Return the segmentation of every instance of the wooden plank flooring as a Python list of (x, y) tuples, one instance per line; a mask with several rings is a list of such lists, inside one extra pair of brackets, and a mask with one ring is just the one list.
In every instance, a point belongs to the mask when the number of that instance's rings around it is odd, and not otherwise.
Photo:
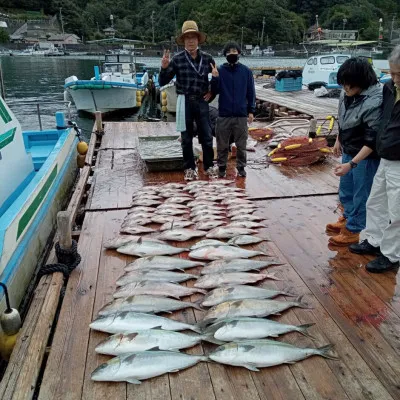
[(315, 97), (313, 91), (305, 90), (294, 92), (279, 92), (272, 88), (264, 88), (263, 84), (257, 83), (255, 84), (256, 92), (256, 98), (274, 104), (309, 115), (315, 118), (324, 118), (329, 115), (337, 115), (338, 105), (338, 98), (319, 98)]
[[(100, 210), (126, 208), (130, 206), (132, 195), (138, 192), (143, 185), (160, 182), (160, 173), (144, 173), (144, 168), (137, 151), (137, 137), (144, 135), (176, 135), (175, 123), (151, 123), (123, 122), (121, 123), (105, 123), (105, 133), (99, 152), (90, 195), (86, 206), (88, 210)], [(335, 161), (329, 160), (322, 164), (315, 165), (311, 168), (283, 167), (265, 164), (266, 155), (269, 151), (264, 143), (257, 143), (256, 152), (248, 152), (248, 176), (246, 180), (238, 181), (240, 187), (246, 188), (251, 197), (255, 199), (261, 199), (319, 194), (337, 194), (338, 180), (331, 172)], [(228, 179), (234, 179), (236, 174), (235, 164), (232, 159), (228, 166), (227, 175)], [(168, 173), (168, 180), (178, 183), (182, 178), (182, 171)], [(199, 168), (200, 177), (204, 179), (201, 162)]]
[[(259, 372), (211, 363), (201, 363), (189, 369), (148, 380), (139, 385), (91, 382), (90, 373), (109, 357), (95, 354), (94, 347), (108, 335), (89, 330), (88, 325), (103, 305), (112, 299), (116, 280), (123, 272), (123, 267), (134, 258), (103, 248), (104, 241), (115, 236), (127, 211), (124, 209), (131, 194), (143, 184), (182, 180), (182, 173), (134, 174), (132, 149), (119, 149), (118, 133), (109, 149), (99, 151), (97, 171), (102, 171), (104, 179), (112, 172), (110, 151), (114, 151), (114, 166), (122, 171), (131, 169), (132, 173), (125, 176), (125, 182), (131, 189), (114, 193), (116, 179), (109, 179), (109, 191), (92, 192), (92, 211), (87, 211), (79, 243), (79, 251), (82, 256), (82, 264), (71, 274), (39, 394), (39, 399), (96, 400), (120, 399), (139, 400), (159, 400), (198, 399), (205, 400), (324, 399), (391, 400), (400, 398), (400, 289), (395, 272), (382, 275), (368, 274), (363, 267), (369, 258), (351, 254), (346, 249), (328, 248), (328, 236), (324, 232), (325, 224), (336, 219), (337, 195), (323, 194), (337, 191), (336, 180), (328, 172), (328, 166), (316, 166), (302, 170), (265, 169), (249, 170), (248, 178), (237, 181), (237, 186), (245, 187), (251, 197), (268, 199), (255, 201), (260, 207), (258, 213), (266, 218), (269, 226), (259, 232), (273, 240), (253, 247), (280, 258), (285, 265), (268, 268), (283, 280), (262, 282), (261, 286), (286, 289), (303, 296), (310, 309), (292, 309), (273, 319), (292, 324), (314, 323), (309, 332), (316, 338), (315, 342), (297, 333), (288, 334), (279, 339), (296, 345), (318, 347), (333, 342), (338, 361), (314, 357), (295, 364), (263, 369)], [(171, 314), (172, 318), (192, 323), (201, 320), (204, 312), (188, 309)], [(192, 354), (207, 354), (216, 346), (205, 343), (186, 350)], [(181, 247), (186, 247), (195, 242), (173, 243)], [(201, 294), (190, 296), (191, 302), (200, 299)], [(106, 132), (113, 129), (114, 124), (106, 124)], [(127, 131), (122, 124), (118, 124), (121, 133)], [(198, 268), (188, 272), (199, 273)], [(108, 201), (101, 201), (102, 195)]]

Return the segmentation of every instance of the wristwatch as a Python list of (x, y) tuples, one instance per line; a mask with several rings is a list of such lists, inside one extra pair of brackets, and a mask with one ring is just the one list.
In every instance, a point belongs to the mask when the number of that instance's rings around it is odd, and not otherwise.
[(352, 169), (356, 168), (358, 165), (358, 164), (352, 161), (349, 162), (349, 163)]

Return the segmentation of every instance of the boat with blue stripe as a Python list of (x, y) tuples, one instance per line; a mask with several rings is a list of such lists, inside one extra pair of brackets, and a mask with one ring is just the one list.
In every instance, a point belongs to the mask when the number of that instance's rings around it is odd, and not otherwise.
[[(57, 212), (62, 209), (70, 195), (71, 189), (77, 173), (76, 154), (77, 137), (73, 129), (66, 127), (63, 112), (56, 113), (57, 125), (54, 129), (35, 131), (22, 131), (20, 124), (3, 99), (0, 97), (0, 255), (0, 281), (8, 286), (12, 304), (18, 305), (24, 296), (48, 240), (54, 230)], [(3, 293), (0, 288), (0, 312), (4, 309)]]
[(94, 66), (94, 76), (89, 80), (81, 80), (74, 76), (66, 77), (64, 87), (67, 95), (71, 97), (78, 111), (83, 111), (89, 113), (94, 113), (97, 111), (104, 113), (108, 113), (119, 110), (140, 107), (143, 99), (149, 78), (146, 68), (141, 71), (137, 71), (132, 55), (114, 54), (107, 55), (101, 71), (99, 66)]

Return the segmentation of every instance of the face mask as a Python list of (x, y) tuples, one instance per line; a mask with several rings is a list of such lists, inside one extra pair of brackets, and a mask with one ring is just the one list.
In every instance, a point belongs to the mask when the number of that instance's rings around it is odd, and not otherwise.
[(239, 55), (237, 54), (228, 54), (226, 57), (227, 60), (229, 64), (234, 64), (238, 61)]

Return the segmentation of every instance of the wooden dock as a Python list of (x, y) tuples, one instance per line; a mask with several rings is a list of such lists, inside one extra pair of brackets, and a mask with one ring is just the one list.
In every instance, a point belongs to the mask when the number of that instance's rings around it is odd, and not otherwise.
[[(107, 400), (111, 399), (158, 400), (198, 399), (207, 400), (324, 399), (391, 400), (400, 399), (400, 291), (394, 272), (381, 275), (369, 275), (364, 268), (367, 258), (350, 254), (347, 249), (328, 248), (328, 238), (324, 232), (325, 224), (336, 219), (338, 180), (332, 174), (332, 161), (307, 168), (284, 168), (254, 163), (266, 152), (261, 148), (249, 155), (253, 168), (248, 168), (248, 178), (237, 180), (237, 186), (246, 188), (247, 192), (261, 208), (259, 212), (267, 219), (269, 227), (260, 231), (260, 235), (267, 235), (272, 240), (256, 247), (281, 259), (286, 264), (271, 268), (282, 280), (261, 284), (303, 294), (311, 309), (292, 309), (273, 319), (292, 324), (316, 323), (309, 331), (317, 340), (313, 341), (296, 333), (289, 334), (279, 339), (301, 346), (317, 347), (333, 342), (339, 361), (314, 357), (295, 364), (263, 369), (259, 372), (211, 363), (202, 363), (183, 371), (144, 381), (141, 385), (94, 382), (90, 380), (91, 371), (109, 358), (95, 353), (94, 348), (106, 335), (89, 329), (89, 324), (103, 305), (112, 299), (116, 280), (123, 272), (123, 267), (134, 258), (104, 249), (103, 242), (117, 234), (132, 197), (143, 185), (166, 182), (182, 182), (182, 172), (146, 173), (141, 169), (137, 154), (137, 135), (175, 134), (174, 123), (145, 123), (123, 122), (105, 124), (105, 134), (99, 149), (78, 247), (83, 260), (70, 277), (40, 383), (32, 382), (31, 390), (41, 400)], [(188, 309), (172, 314), (173, 318), (192, 323), (202, 319), (202, 312)], [(187, 350), (191, 354), (207, 354), (214, 346), (205, 343)], [(16, 391), (2, 399), (23, 399), (32, 398)], [(232, 160), (228, 170), (228, 178), (233, 178), (235, 169)], [(186, 247), (193, 242), (175, 244)], [(191, 296), (192, 301), (199, 299), (201, 295)]]
[(277, 105), (301, 114), (304, 114), (316, 119), (324, 119), (328, 116), (336, 116), (338, 111), (338, 106), (339, 102), (337, 98), (319, 98), (315, 97), (313, 91), (305, 90), (289, 92), (279, 92), (272, 88), (264, 88), (262, 83), (255, 83), (256, 93), (256, 97), (258, 100)]

